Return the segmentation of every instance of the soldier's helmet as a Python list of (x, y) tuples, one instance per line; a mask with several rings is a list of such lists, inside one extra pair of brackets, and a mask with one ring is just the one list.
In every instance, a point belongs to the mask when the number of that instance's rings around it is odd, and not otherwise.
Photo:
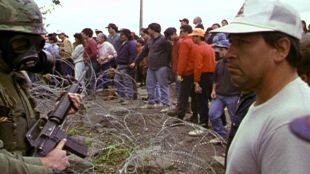
[(46, 33), (45, 28), (44, 30), (42, 15), (36, 3), (32, 0), (1, 0), (0, 3), (0, 13), (1, 11), (0, 20), (0, 31), (7, 31), (20, 32), (32, 34), (37, 34), (41, 35)]

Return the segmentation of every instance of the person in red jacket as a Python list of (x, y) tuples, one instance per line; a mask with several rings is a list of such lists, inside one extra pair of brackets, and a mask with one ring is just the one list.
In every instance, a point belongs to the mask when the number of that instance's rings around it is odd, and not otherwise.
[(87, 90), (88, 95), (94, 96), (95, 92), (95, 78), (99, 65), (97, 61), (97, 57), (98, 53), (97, 49), (97, 45), (96, 41), (92, 38), (93, 34), (93, 30), (89, 28), (84, 28), (81, 33), (82, 36), (85, 40), (85, 44), (83, 57), (84, 63), (90, 67), (86, 74), (86, 78)]
[(177, 79), (180, 83), (180, 90), (178, 95), (177, 104), (177, 117), (182, 120), (185, 116), (187, 107), (188, 107), (188, 100), (192, 93), (192, 91), (194, 83), (194, 65), (195, 55), (193, 50), (194, 44), (191, 37), (187, 35), (189, 35), (193, 31), (191, 26), (189, 25), (182, 25), (180, 28), (180, 37), (182, 37), (182, 39), (179, 44), (178, 56), (177, 69), (176, 68)]

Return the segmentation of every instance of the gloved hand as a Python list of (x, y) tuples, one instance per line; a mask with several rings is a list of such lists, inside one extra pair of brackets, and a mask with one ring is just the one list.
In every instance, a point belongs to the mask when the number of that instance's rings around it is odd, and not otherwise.
[(180, 82), (184, 80), (183, 79), (182, 76), (178, 75), (177, 74), (176, 80)]

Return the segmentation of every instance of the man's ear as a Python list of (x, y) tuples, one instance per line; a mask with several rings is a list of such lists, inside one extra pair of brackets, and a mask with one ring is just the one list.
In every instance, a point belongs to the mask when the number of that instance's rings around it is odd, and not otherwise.
[(290, 51), (291, 45), (291, 41), (286, 37), (279, 39), (276, 44), (277, 57), (276, 55), (275, 60), (275, 61), (279, 63), (280, 62), (281, 62), (286, 59)]

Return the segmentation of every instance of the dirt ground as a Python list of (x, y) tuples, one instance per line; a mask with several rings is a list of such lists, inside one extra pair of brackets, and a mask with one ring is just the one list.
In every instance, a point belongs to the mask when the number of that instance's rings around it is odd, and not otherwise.
[[(145, 88), (138, 88), (138, 99), (129, 101), (124, 105), (119, 98), (113, 96), (114, 91), (98, 91), (94, 97), (87, 97), (83, 99), (83, 104), (78, 113), (68, 116), (62, 128), (70, 135), (88, 145), (89, 150), (87, 159), (80, 159), (74, 155), (70, 155), (72, 169), (77, 173), (97, 173), (112, 174), (117, 173), (124, 174), (128, 173), (133, 174), (165, 174), (219, 174), (224, 173), (223, 167), (215, 160), (223, 156), (225, 149), (225, 142), (215, 145), (208, 142), (217, 136), (211, 131), (186, 121), (182, 121), (178, 123), (174, 123), (177, 119), (160, 112), (161, 108), (149, 109), (143, 109), (139, 108), (145, 103), (142, 99), (146, 97), (146, 92)], [(33, 93), (37, 100), (38, 106), (38, 110), (44, 114), (52, 110), (56, 99), (64, 89), (56, 88), (40, 84), (33, 88)], [(203, 129), (205, 134), (197, 136), (189, 136), (188, 132), (195, 129)]]

